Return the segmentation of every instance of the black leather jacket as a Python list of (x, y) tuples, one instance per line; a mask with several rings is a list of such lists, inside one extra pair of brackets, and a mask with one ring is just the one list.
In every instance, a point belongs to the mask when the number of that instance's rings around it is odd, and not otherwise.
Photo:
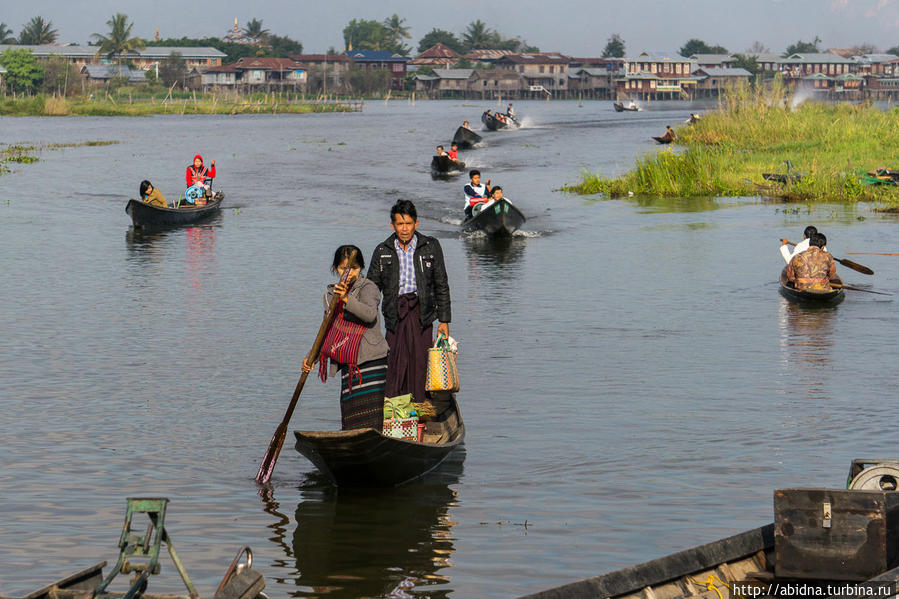
[[(420, 307), (421, 324), (423, 328), (432, 325), (435, 319), (448, 324), (451, 320), (451, 305), (448, 281), (442, 249), (437, 239), (416, 232), (417, 246), (414, 255), (414, 265), (418, 298)], [(398, 319), (397, 306), (399, 287), (399, 259), (394, 246), (395, 233), (376, 247), (373, 253), (366, 277), (377, 285), (382, 293), (382, 310), (386, 329), (394, 332)]]

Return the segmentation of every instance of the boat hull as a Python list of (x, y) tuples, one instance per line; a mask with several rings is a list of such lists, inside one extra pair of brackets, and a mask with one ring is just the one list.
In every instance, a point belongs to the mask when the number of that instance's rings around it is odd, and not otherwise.
[(613, 103), (614, 108), (616, 112), (633, 111), (639, 111), (639, 107), (635, 106), (625, 106), (621, 103)]
[(493, 113), (489, 114), (485, 112), (481, 116), (482, 121), (487, 129), (493, 131), (505, 128), (517, 128), (519, 125), (517, 121), (508, 117), (504, 120), (497, 119)]
[(470, 218), (462, 222), (463, 231), (482, 231), (490, 236), (510, 236), (526, 222), (524, 215), (512, 204), (507, 200), (503, 199), (488, 206)]
[[(804, 291), (796, 289), (788, 284), (785, 267), (781, 272), (779, 279), (780, 289), (780, 294), (788, 300), (793, 302), (811, 306), (833, 306), (842, 302), (845, 296), (845, 291), (842, 289), (833, 289), (825, 291)], [(831, 280), (831, 283), (842, 285), (842, 280), (837, 276)]]
[(411, 441), (389, 437), (372, 428), (340, 431), (295, 431), (297, 450), (308, 459), (337, 487), (394, 487), (416, 479), (437, 468), (455, 447), (463, 443), (465, 430), (455, 399), (451, 398), (451, 406), (441, 417), (448, 433), (448, 441), (441, 443), (432, 443)]
[(465, 163), (451, 160), (448, 156), (445, 155), (441, 156), (433, 156), (431, 164), (431, 174), (437, 176), (446, 176), (450, 174), (460, 174), (465, 167)]
[(225, 196), (217, 194), (217, 198), (209, 202), (204, 206), (181, 208), (163, 208), (132, 199), (128, 201), (125, 210), (131, 216), (134, 227), (170, 227), (191, 224), (203, 221), (217, 213)]
[(483, 140), (482, 138), (473, 131), (467, 128), (460, 126), (456, 131), (452, 140), (453, 143), (457, 144), (459, 149), (470, 149)]

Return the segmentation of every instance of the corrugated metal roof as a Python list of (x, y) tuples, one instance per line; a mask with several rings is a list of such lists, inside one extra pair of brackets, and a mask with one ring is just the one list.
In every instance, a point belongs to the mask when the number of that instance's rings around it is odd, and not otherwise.
[(433, 72), (436, 77), (442, 79), (468, 79), (474, 71), (474, 69), (434, 69)]
[(784, 64), (820, 63), (839, 64), (854, 64), (856, 61), (831, 53), (798, 53), (780, 60)]
[(166, 58), (173, 52), (177, 52), (181, 54), (183, 58), (189, 58), (193, 59), (200, 58), (225, 58), (227, 55), (213, 47), (175, 47), (165, 46), (149, 47), (134, 52), (144, 58)]
[(585, 73), (591, 76), (596, 77), (603, 77), (609, 75), (609, 70), (604, 68), (581, 68), (576, 71), (578, 74)]
[(728, 54), (694, 54), (689, 58), (695, 59), (698, 63), (705, 64), (720, 64), (724, 62), (729, 62), (734, 60), (733, 56)]
[(356, 50), (346, 51), (345, 54), (355, 61), (370, 62), (408, 62), (410, 58), (386, 51)]
[(679, 54), (663, 52), (643, 52), (636, 57), (628, 58), (628, 62), (696, 62), (694, 59), (681, 56)]
[(701, 72), (710, 77), (751, 77), (752, 75), (750, 72), (742, 68), (722, 68), (710, 67), (708, 68), (702, 68), (697, 70), (696, 72)]
[(416, 58), (456, 58), (460, 57), (460, 54), (456, 52), (441, 42), (438, 43), (429, 48), (417, 56)]
[(145, 71), (138, 69), (131, 69), (127, 66), (109, 65), (86, 65), (81, 68), (81, 73), (87, 73), (90, 79), (108, 80), (117, 77), (127, 77), (130, 82), (141, 82), (145, 81)]

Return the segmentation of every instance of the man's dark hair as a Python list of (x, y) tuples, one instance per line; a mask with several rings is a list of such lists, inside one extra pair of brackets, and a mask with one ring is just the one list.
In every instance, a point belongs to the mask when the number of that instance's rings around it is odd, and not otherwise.
[(474, 169), (469, 172), (469, 178), (471, 178), (476, 175), (481, 175), (480, 171), (476, 169)]
[(455, 142), (452, 142), (451, 145), (451, 147), (456, 147), (459, 145)]
[(345, 261), (350, 261), (348, 265), (350, 268), (357, 267), (364, 270), (365, 262), (361, 251), (357, 246), (351, 245), (342, 245), (336, 249), (331, 269), (335, 274), (339, 265)]
[(818, 233), (816, 227), (812, 226), (807, 226), (804, 230), (804, 237), (810, 239), (814, 234)]
[(494, 186), (494, 187), (490, 189), (492, 190), (490, 191), (491, 197), (497, 190), (502, 191), (502, 188), (499, 186)]
[(145, 181), (142, 181), (139, 188), (140, 198), (143, 199), (146, 194), (147, 190), (153, 185), (147, 180), (143, 180)]
[(809, 239), (811, 246), (815, 246), (821, 248), (826, 247), (826, 238), (824, 234), (818, 233), (813, 233)]
[(437, 148), (437, 150), (441, 150), (445, 148), (441, 145), (438, 145)]
[(395, 216), (399, 214), (400, 215), (410, 216), (415, 221), (417, 221), (417, 211), (414, 205), (410, 200), (397, 200), (391, 209), (391, 222), (395, 222)]

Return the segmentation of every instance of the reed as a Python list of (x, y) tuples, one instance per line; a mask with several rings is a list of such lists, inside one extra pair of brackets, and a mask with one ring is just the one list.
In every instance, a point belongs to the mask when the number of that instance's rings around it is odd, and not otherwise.
[[(777, 78), (770, 87), (735, 86), (725, 92), (716, 110), (705, 115), (699, 122), (677, 128), (677, 142), (682, 148), (664, 150), (637, 159), (633, 170), (619, 177), (605, 177), (599, 174), (583, 172), (580, 183), (562, 189), (582, 194), (673, 196), (685, 197), (700, 196), (732, 197), (766, 195), (794, 201), (851, 201), (868, 200), (892, 202), (896, 191), (893, 187), (866, 186), (859, 183), (859, 174), (877, 167), (890, 166), (899, 169), (899, 157), (894, 153), (893, 142), (899, 135), (899, 109), (884, 111), (869, 104), (826, 104), (808, 101), (799, 105)], [(784, 185), (768, 184), (762, 180), (762, 173), (784, 171), (782, 164), (788, 160), (802, 175), (798, 181)]]

